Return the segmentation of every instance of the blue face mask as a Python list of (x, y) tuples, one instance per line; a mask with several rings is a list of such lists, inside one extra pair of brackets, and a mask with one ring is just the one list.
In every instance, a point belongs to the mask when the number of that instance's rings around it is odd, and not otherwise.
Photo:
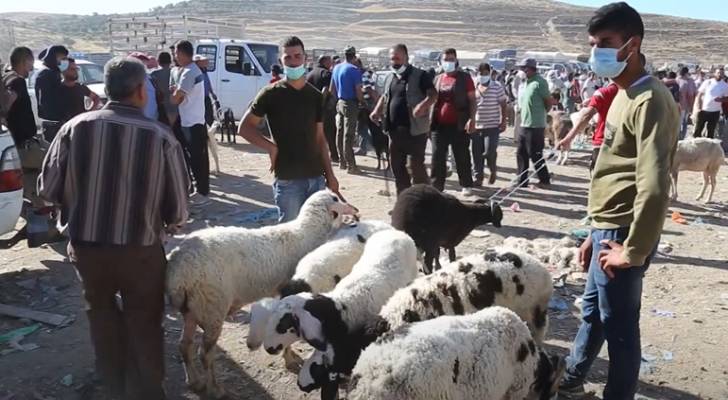
[(69, 65), (69, 61), (66, 59), (64, 59), (59, 62), (59, 68), (61, 72), (65, 72), (68, 69)]
[(444, 61), (440, 64), (442, 65), (443, 72), (448, 73), (454, 72), (456, 69), (456, 62), (452, 61)]
[(305, 65), (303, 65), (296, 67), (292, 67), (284, 66), (283, 69), (287, 79), (290, 80), (297, 80), (304, 76), (305, 72), (306, 74), (306, 69)]
[(626, 57), (624, 61), (618, 61), (618, 54), (624, 47), (628, 45), (631, 39), (618, 49), (612, 48), (606, 48), (592, 47), (589, 63), (593, 72), (598, 76), (612, 79), (618, 77), (623, 72), (627, 65), (626, 61), (631, 54)]

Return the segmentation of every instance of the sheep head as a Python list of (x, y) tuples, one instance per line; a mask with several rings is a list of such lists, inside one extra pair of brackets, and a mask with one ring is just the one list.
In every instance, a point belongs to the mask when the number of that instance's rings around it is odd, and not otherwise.
[(495, 227), (500, 228), (503, 215), (502, 209), (498, 203), (494, 202), (488, 204), (486, 200), (482, 199), (477, 199), (474, 204), (469, 206), (475, 215), (474, 222), (479, 225), (490, 223)]
[(548, 400), (554, 398), (558, 391), (558, 388), (565, 370), (565, 362), (561, 357), (554, 355), (550, 356), (540, 348), (538, 354), (539, 359), (537, 364), (536, 375), (536, 379), (530, 388), (530, 392), (526, 399), (529, 400)]
[(325, 215), (325, 219), (331, 223), (333, 229), (337, 229), (341, 226), (346, 216), (353, 216), (357, 219), (359, 210), (355, 207), (347, 203), (340, 195), (329, 190), (325, 189), (317, 192), (310, 196), (304, 203), (299, 214), (297, 220), (309, 218), (316, 216)]
[(309, 293), (301, 293), (295, 295), (286, 297), (277, 302), (275, 308), (269, 316), (263, 337), (263, 345), (269, 354), (277, 354), (287, 347), (301, 339), (302, 335), (301, 322), (301, 316), (307, 314), (303, 309), (303, 304), (313, 296)]

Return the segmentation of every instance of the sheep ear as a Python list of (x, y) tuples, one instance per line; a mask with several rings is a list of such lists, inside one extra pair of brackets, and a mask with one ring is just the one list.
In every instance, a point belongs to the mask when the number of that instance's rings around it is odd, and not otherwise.
[(296, 315), (298, 319), (299, 327), (299, 332), (302, 338), (309, 344), (317, 350), (326, 351), (326, 345), (323, 333), (322, 323), (309, 312), (303, 309), (296, 310)]

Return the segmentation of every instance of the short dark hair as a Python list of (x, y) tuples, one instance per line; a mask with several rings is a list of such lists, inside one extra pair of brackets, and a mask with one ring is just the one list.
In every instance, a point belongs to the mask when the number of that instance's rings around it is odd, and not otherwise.
[(403, 51), (407, 56), (408, 54), (408, 49), (406, 45), (401, 43), (397, 44), (396, 43), (393, 47), (392, 45), (392, 50), (397, 51)]
[(611, 30), (620, 33), (624, 41), (634, 36), (644, 37), (644, 25), (640, 14), (633, 8), (624, 2), (616, 2), (604, 6), (598, 9), (589, 21), (587, 25), (589, 34), (593, 35), (600, 31)]
[(491, 71), (491, 67), (489, 63), (483, 62), (484, 63), (480, 63), (478, 67), (478, 71), (485, 69), (489, 71)]
[(674, 79), (678, 76), (677, 75), (674, 71), (670, 71), (668, 75), (668, 78), (670, 79)]
[(158, 63), (161, 65), (170, 65), (172, 62), (172, 58), (170, 53), (168, 52), (160, 52), (157, 57)]
[(685, 75), (689, 73), (689, 68), (687, 67), (682, 67), (680, 70), (680, 74), (681, 76)]
[(68, 60), (69, 64), (71, 63), (75, 63), (76, 61), (75, 59), (71, 57), (67, 57), (67, 62)]
[(181, 52), (186, 55), (190, 57), (192, 57), (194, 53), (194, 49), (192, 44), (190, 41), (184, 40), (180, 40), (180, 41), (176, 43), (175, 47), (177, 52)]
[(443, 55), (452, 55), (456, 57), (457, 59), (457, 53), (456, 49), (452, 48), (445, 48), (447, 49), (443, 50)]
[(116, 57), (106, 63), (104, 70), (105, 91), (110, 100), (121, 101), (130, 97), (139, 86), (145, 84), (146, 74), (146, 70), (144, 65), (137, 59), (129, 57)]
[(11, 52), (9, 57), (11, 66), (16, 67), (20, 65), (21, 63), (29, 58), (34, 59), (33, 51), (27, 47), (21, 46), (13, 48)]
[(290, 36), (283, 40), (284, 41), (280, 44), (282, 48), (286, 48), (300, 46), (303, 51), (305, 52), (305, 48), (303, 43), (301, 39), (299, 37), (295, 36)]

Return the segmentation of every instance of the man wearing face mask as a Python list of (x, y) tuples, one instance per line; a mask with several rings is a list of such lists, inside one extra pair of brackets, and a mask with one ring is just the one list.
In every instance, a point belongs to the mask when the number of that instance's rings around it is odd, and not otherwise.
[(456, 50), (451, 47), (443, 51), (441, 65), (443, 73), (437, 76), (434, 84), (438, 94), (438, 98), (434, 108), (432, 122), (432, 172), (433, 186), (443, 192), (447, 171), (446, 163), (450, 146), (452, 146), (459, 181), (463, 195), (468, 196), (472, 195), (471, 189), (473, 185), (469, 148), (470, 140), (469, 135), (475, 132), (475, 115), (476, 107), (474, 83), (469, 74), (459, 69)]
[(38, 115), (41, 120), (41, 126), (44, 138), (49, 142), (52, 141), (61, 125), (64, 115), (64, 101), (62, 93), (61, 73), (67, 70), (69, 66), (68, 55), (68, 49), (60, 45), (54, 45), (43, 51), (38, 56), (43, 62), (43, 67), (37, 75), (35, 83), (35, 91), (38, 108)]
[[(261, 90), (241, 121), (238, 133), (252, 144), (264, 150), (269, 154), (271, 162), (270, 170), (275, 172), (275, 180), (273, 186), (275, 203), (279, 210), (279, 222), (287, 222), (296, 218), (304, 201), (314, 193), (327, 187), (332, 191), (338, 193), (339, 185), (333, 171), (323, 124), (323, 94), (306, 80), (306, 57), (303, 42), (297, 37), (293, 36), (285, 39), (281, 46), (281, 60), (286, 78), (267, 86)], [(257, 127), (263, 118), (267, 118), (272, 135), (273, 141), (262, 135)]]
[[(111, 394), (94, 393), (90, 398), (164, 399), (164, 341), (162, 325), (166, 260), (162, 241), (165, 234), (177, 232), (187, 219), (187, 193), (188, 181), (181, 147), (167, 126), (143, 116), (142, 109), (146, 103), (146, 68), (137, 59), (117, 57), (108, 62), (104, 67), (105, 90), (110, 100), (103, 109), (82, 114), (63, 125), (48, 151), (38, 183), (40, 196), (61, 208), (61, 222), (67, 225), (69, 238), (68, 254), (81, 278), (96, 361), (96, 371)], [(117, 292), (121, 297), (123, 309), (117, 307)]]
[(506, 105), (507, 97), (501, 83), (491, 78), (491, 72), (489, 63), (482, 63), (479, 67), (478, 83), (475, 90), (477, 107), (476, 114), (476, 132), (472, 134), (472, 150), (475, 178), (474, 186), (481, 186), (484, 178), (484, 165), (486, 160), (490, 171), (489, 178), (489, 184), (495, 184), (497, 169), (496, 165), (499, 136), (506, 128)]
[(643, 276), (658, 245), (669, 201), (670, 170), (677, 145), (679, 118), (678, 108), (671, 94), (662, 82), (646, 73), (640, 59), (640, 52), (644, 34), (644, 26), (640, 15), (624, 2), (609, 4), (597, 10), (588, 24), (589, 41), (592, 47), (590, 62), (593, 71), (599, 76), (612, 79), (619, 88), (607, 115), (603, 143), (592, 175), (588, 211), (593, 220), (591, 235), (580, 249), (580, 263), (589, 272), (582, 300), (582, 321), (567, 363), (567, 370), (559, 392), (568, 397), (582, 394), (585, 379), (604, 342), (608, 343), (609, 361), (608, 377), (603, 395), (603, 400), (618, 400), (633, 399), (636, 392), (641, 361), (641, 348), (639, 323)]
[[(434, 87), (432, 75), (408, 63), (408, 50), (405, 44), (397, 44), (391, 48), (389, 53), (391, 66), (393, 73), (386, 78), (383, 92), (369, 118), (376, 123), (381, 123), (383, 130), (390, 136), (390, 161), (398, 194), (413, 184), (428, 184), (429, 180), (424, 164), (427, 135), (430, 129), (430, 109), (437, 99), (437, 93)], [(411, 177), (407, 167), (408, 157), (412, 173)]]
[(543, 159), (543, 151), (545, 143), (544, 135), (546, 124), (546, 112), (558, 102), (552, 97), (545, 79), (538, 74), (537, 63), (535, 59), (529, 58), (522, 61), (518, 66), (526, 77), (524, 85), (519, 92), (519, 105), (521, 121), (521, 125), (517, 135), (517, 143), (518, 185), (527, 186), (529, 165), (533, 161), (539, 180), (539, 186), (544, 187), (550, 184), (550, 175)]

